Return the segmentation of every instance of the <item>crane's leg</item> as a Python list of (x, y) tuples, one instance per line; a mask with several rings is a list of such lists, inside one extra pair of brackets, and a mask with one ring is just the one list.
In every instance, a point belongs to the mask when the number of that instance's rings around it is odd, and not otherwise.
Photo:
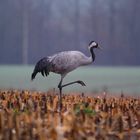
[(58, 86), (59, 90), (59, 109), (61, 113), (62, 107), (62, 86), (61, 85), (62, 83), (61, 80)]
[(60, 122), (60, 126), (62, 123), (62, 117), (61, 113), (62, 109), (62, 88), (67, 86), (70, 85), (77, 83), (83, 86), (86, 86), (84, 82), (79, 80), (77, 81), (72, 82), (62, 85), (63, 77), (64, 79), (65, 75), (61, 75), (61, 79), (58, 85), (58, 87), (60, 92), (59, 93), (59, 108)]
[(62, 107), (62, 82), (63, 78), (61, 78), (61, 80), (58, 86), (59, 90), (59, 110), (61, 113)]
[(63, 77), (61, 77), (61, 80), (58, 86), (60, 92), (59, 95), (59, 108), (61, 113), (62, 105), (62, 88), (73, 84), (77, 83), (83, 86), (86, 86), (84, 82), (80, 80), (72, 82), (62, 85)]
[(73, 84), (77, 83), (83, 86), (86, 86), (84, 82), (80, 80), (72, 82), (62, 85), (62, 83), (64, 76), (61, 76), (61, 79), (58, 86), (60, 92), (59, 93), (59, 110), (61, 113), (62, 107), (62, 88)]
[(80, 80), (72, 82), (71, 82), (64, 85), (61, 85), (62, 88), (67, 86), (70, 85), (77, 83), (83, 86), (86, 86), (84, 82)]
[(58, 106), (60, 120), (59, 121), (60, 125), (62, 125), (62, 113), (61, 115), (62, 109), (62, 82), (64, 77), (62, 76), (61, 75), (61, 79), (58, 86), (60, 92), (59, 93), (59, 108)]

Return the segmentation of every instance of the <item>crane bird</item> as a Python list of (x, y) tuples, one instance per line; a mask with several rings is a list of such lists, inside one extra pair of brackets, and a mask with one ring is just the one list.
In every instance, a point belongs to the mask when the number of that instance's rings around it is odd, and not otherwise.
[(61, 79), (58, 85), (59, 91), (60, 91), (59, 98), (59, 108), (61, 111), (62, 105), (62, 88), (72, 84), (77, 83), (83, 86), (85, 86), (85, 83), (83, 81), (79, 80), (62, 85), (62, 82), (64, 78), (68, 73), (81, 66), (90, 64), (91, 63), (95, 60), (95, 55), (93, 49), (96, 48), (100, 48), (96, 42), (95, 41), (91, 41), (88, 46), (89, 50), (91, 54), (91, 56), (89, 57), (85, 56), (82, 52), (76, 51), (68, 51), (60, 52), (51, 56), (45, 57), (38, 61), (35, 66), (34, 70), (31, 76), (31, 80), (35, 79), (35, 77), (39, 71), (44, 77), (45, 75), (48, 76), (50, 71), (61, 75)]

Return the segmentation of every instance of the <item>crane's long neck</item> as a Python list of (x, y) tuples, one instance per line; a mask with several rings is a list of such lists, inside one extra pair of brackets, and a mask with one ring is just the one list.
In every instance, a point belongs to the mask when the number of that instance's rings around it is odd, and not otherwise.
[(92, 56), (92, 63), (95, 59), (95, 55), (93, 49), (94, 48), (90, 48), (91, 58)]
[(89, 57), (85, 56), (85, 58), (81, 61), (81, 65), (87, 65), (92, 63), (95, 59), (95, 55), (93, 49), (94, 48), (90, 48), (89, 50), (91, 54), (91, 56)]

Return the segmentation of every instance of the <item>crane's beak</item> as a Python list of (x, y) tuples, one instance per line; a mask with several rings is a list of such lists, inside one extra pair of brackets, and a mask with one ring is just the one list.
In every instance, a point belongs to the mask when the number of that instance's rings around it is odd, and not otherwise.
[(101, 50), (102, 50), (102, 47), (98, 46), (97, 48)]

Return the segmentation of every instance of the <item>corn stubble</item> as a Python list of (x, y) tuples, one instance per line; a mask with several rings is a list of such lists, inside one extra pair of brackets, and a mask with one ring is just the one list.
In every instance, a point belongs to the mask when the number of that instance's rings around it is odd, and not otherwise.
[(48, 91), (47, 93), (43, 93), (34, 91), (5, 90), (0, 92), (0, 140), (140, 140), (140, 98), (124, 97), (97, 97), (99, 98), (86, 96), (83, 94), (76, 95), (69, 94), (63, 95), (62, 102), (63, 102), (62, 113), (62, 124), (60, 124), (58, 108), (58, 94), (53, 91)]

